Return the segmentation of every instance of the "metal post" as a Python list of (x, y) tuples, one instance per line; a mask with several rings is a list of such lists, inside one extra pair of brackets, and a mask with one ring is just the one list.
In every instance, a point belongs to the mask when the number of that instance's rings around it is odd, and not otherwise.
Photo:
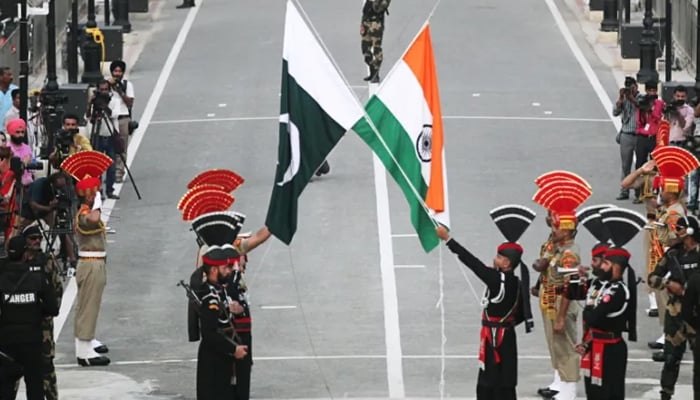
[(28, 86), (29, 66), (28, 59), (29, 55), (28, 42), (29, 37), (28, 32), (27, 9), (27, 0), (21, 0), (20, 25), (20, 44), (19, 67), (20, 107), (20, 117), (26, 121), (27, 121), (28, 97)]
[(617, 10), (618, 6), (617, 4), (617, 0), (604, 0), (603, 7), (604, 17), (601, 23), (600, 30), (604, 32), (614, 32), (618, 30)]
[(55, 4), (56, 0), (49, 0), (49, 11), (47, 17), (47, 29), (48, 33), (46, 62), (47, 70), (46, 84), (42, 90), (41, 99), (44, 114), (42, 116), (46, 129), (46, 134), (51, 138), (56, 131), (60, 129), (63, 110), (62, 106), (63, 102), (63, 96), (59, 89), (56, 72), (56, 43)]
[(665, 0), (665, 28), (664, 32), (666, 41), (665, 52), (665, 81), (669, 83), (672, 79), (673, 55), (672, 25), (672, 5), (671, 0)]
[(129, 0), (114, 0), (113, 4), (114, 4), (113, 8), (115, 20), (113, 25), (121, 26), (122, 33), (127, 33), (131, 32), (131, 24), (129, 20)]
[(696, 26), (696, 64), (695, 68), (696, 72), (695, 79), (695, 86), (698, 92), (700, 89), (700, 1), (697, 5)]
[(104, 16), (105, 26), (110, 26), (110, 15), (111, 11), (110, 8), (110, 0), (104, 0)]
[[(96, 84), (99, 80), (103, 78), (100, 68), (100, 64), (102, 60), (102, 48), (100, 44), (96, 43), (92, 35), (84, 31), (84, 35), (82, 51), (82, 56), (84, 63), (84, 71), (82, 77), (82, 83), (89, 83)], [(94, 0), (88, 0), (88, 18), (86, 28), (96, 28), (97, 24), (95, 18), (95, 7)]]
[(631, 0), (624, 0), (624, 22), (629, 25), (631, 18)]
[(68, 55), (67, 59), (68, 67), (68, 81), (71, 83), (78, 83), (78, 8), (77, 0), (72, 0), (71, 9), (70, 35), (68, 42)]
[(659, 76), (656, 67), (656, 51), (657, 41), (654, 35), (653, 26), (652, 0), (645, 0), (645, 10), (643, 23), (644, 27), (641, 35), (640, 44), (640, 69), (637, 75), (637, 82), (644, 83), (650, 80), (658, 80)]

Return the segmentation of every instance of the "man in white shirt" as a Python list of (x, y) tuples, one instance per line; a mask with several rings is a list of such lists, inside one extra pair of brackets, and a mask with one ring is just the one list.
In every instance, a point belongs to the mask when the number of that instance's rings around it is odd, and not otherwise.
[[(108, 78), (111, 88), (112, 94), (109, 106), (112, 111), (112, 118), (116, 120), (116, 124), (124, 148), (123, 159), (126, 160), (129, 137), (129, 127), (131, 120), (131, 111), (134, 100), (134, 92), (133, 83), (123, 79), (126, 65), (122, 60), (112, 61), (110, 67), (111, 77)], [(122, 157), (116, 156), (116, 173), (115, 182), (119, 183), (123, 182), (125, 171), (124, 164)]]
[(680, 85), (675, 88), (673, 101), (668, 104), (666, 111), (671, 124), (669, 141), (671, 145), (682, 146), (688, 136), (693, 134), (692, 130), (694, 119), (694, 109), (687, 104), (687, 90), (684, 86)]

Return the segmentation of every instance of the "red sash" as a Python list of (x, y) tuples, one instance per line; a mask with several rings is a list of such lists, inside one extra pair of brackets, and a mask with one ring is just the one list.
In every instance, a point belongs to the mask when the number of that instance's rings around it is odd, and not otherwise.
[(234, 324), (237, 332), (246, 333), (250, 333), (252, 328), (252, 321), (251, 317), (243, 317), (237, 318), (239, 317), (235, 318), (234, 319)]
[[(493, 349), (494, 359), (497, 364), (501, 362), (501, 358), (498, 349), (502, 343), (506, 328), (512, 328), (512, 323), (514, 319), (511, 315), (504, 320), (502, 317), (487, 317), (485, 313), (482, 316), (482, 328), (480, 332), (480, 343), (479, 356), (478, 358), (480, 367), (483, 371), (485, 367), (486, 359), (486, 343), (490, 344)], [(501, 326), (487, 326), (489, 323), (494, 324), (504, 324)]]
[[(590, 377), (591, 360), (590, 356), (590, 352), (586, 352), (581, 358), (580, 363), (580, 368), (583, 372), (584, 376)], [(585, 343), (591, 340), (591, 334), (589, 329), (584, 326), (584, 330), (583, 339), (582, 343), (586, 344)]]
[[(589, 354), (590, 358), (589, 363), (591, 383), (598, 386), (602, 386), (603, 381), (604, 359), (604, 350), (606, 345), (619, 343), (622, 339), (621, 337), (615, 338), (596, 338), (594, 334), (591, 340), (592, 340), (592, 347)], [(592, 329), (593, 333), (599, 332), (602, 333), (608, 333), (606, 332)]]

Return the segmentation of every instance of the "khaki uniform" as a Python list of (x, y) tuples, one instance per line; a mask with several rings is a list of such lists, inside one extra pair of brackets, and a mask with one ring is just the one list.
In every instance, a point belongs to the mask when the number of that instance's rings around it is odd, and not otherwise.
[(578, 341), (577, 328), (577, 320), (580, 306), (575, 302), (570, 302), (566, 314), (564, 332), (560, 334), (554, 333), (554, 328), (560, 308), (568, 278), (560, 269), (564, 270), (568, 269), (577, 270), (580, 260), (578, 247), (572, 242), (561, 246), (554, 245), (549, 251), (544, 251), (543, 258), (548, 259), (550, 263), (546, 271), (542, 273), (539, 296), (545, 334), (553, 368), (557, 371), (563, 382), (577, 382), (579, 378), (579, 366), (580, 362), (579, 355), (575, 350), (575, 346)]
[(76, 272), (76, 281), (78, 289), (75, 322), (75, 337), (81, 340), (91, 340), (95, 338), (96, 323), (99, 313), (103, 292), (106, 285), (106, 257), (105, 253), (106, 245), (105, 227), (101, 220), (96, 224), (87, 221), (87, 216), (91, 211), (87, 205), (83, 205), (76, 216), (76, 229), (75, 236), (79, 250), (79, 257)]

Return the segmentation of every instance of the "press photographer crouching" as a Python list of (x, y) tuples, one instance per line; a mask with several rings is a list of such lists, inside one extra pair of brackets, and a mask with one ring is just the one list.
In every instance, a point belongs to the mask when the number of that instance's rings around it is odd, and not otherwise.
[(112, 111), (109, 106), (110, 101), (112, 96), (110, 82), (103, 80), (98, 83), (95, 93), (88, 106), (88, 119), (92, 125), (90, 138), (94, 149), (103, 153), (110, 157), (114, 161), (108, 169), (106, 173), (105, 189), (107, 198), (114, 199), (120, 198), (114, 192), (114, 186), (116, 178), (116, 171), (115, 167), (117, 155), (123, 152), (123, 145), (118, 132), (115, 128), (115, 122), (112, 117)]
[(27, 199), (22, 208), (21, 213), (24, 227), (40, 219), (51, 229), (49, 248), (53, 247), (54, 236), (58, 236), (69, 266), (74, 268), (77, 263), (72, 235), (72, 222), (73, 218), (72, 203), (68, 191), (66, 175), (62, 172), (57, 172), (47, 177), (39, 178), (32, 184), (28, 193)]
[(84, 136), (79, 133), (79, 117), (73, 114), (65, 114), (63, 118), (63, 124), (62, 129), (54, 133), (53, 137), (52, 146), (49, 157), (51, 164), (55, 169), (60, 169), (60, 164), (66, 157), (79, 151), (93, 150), (89, 140)]

